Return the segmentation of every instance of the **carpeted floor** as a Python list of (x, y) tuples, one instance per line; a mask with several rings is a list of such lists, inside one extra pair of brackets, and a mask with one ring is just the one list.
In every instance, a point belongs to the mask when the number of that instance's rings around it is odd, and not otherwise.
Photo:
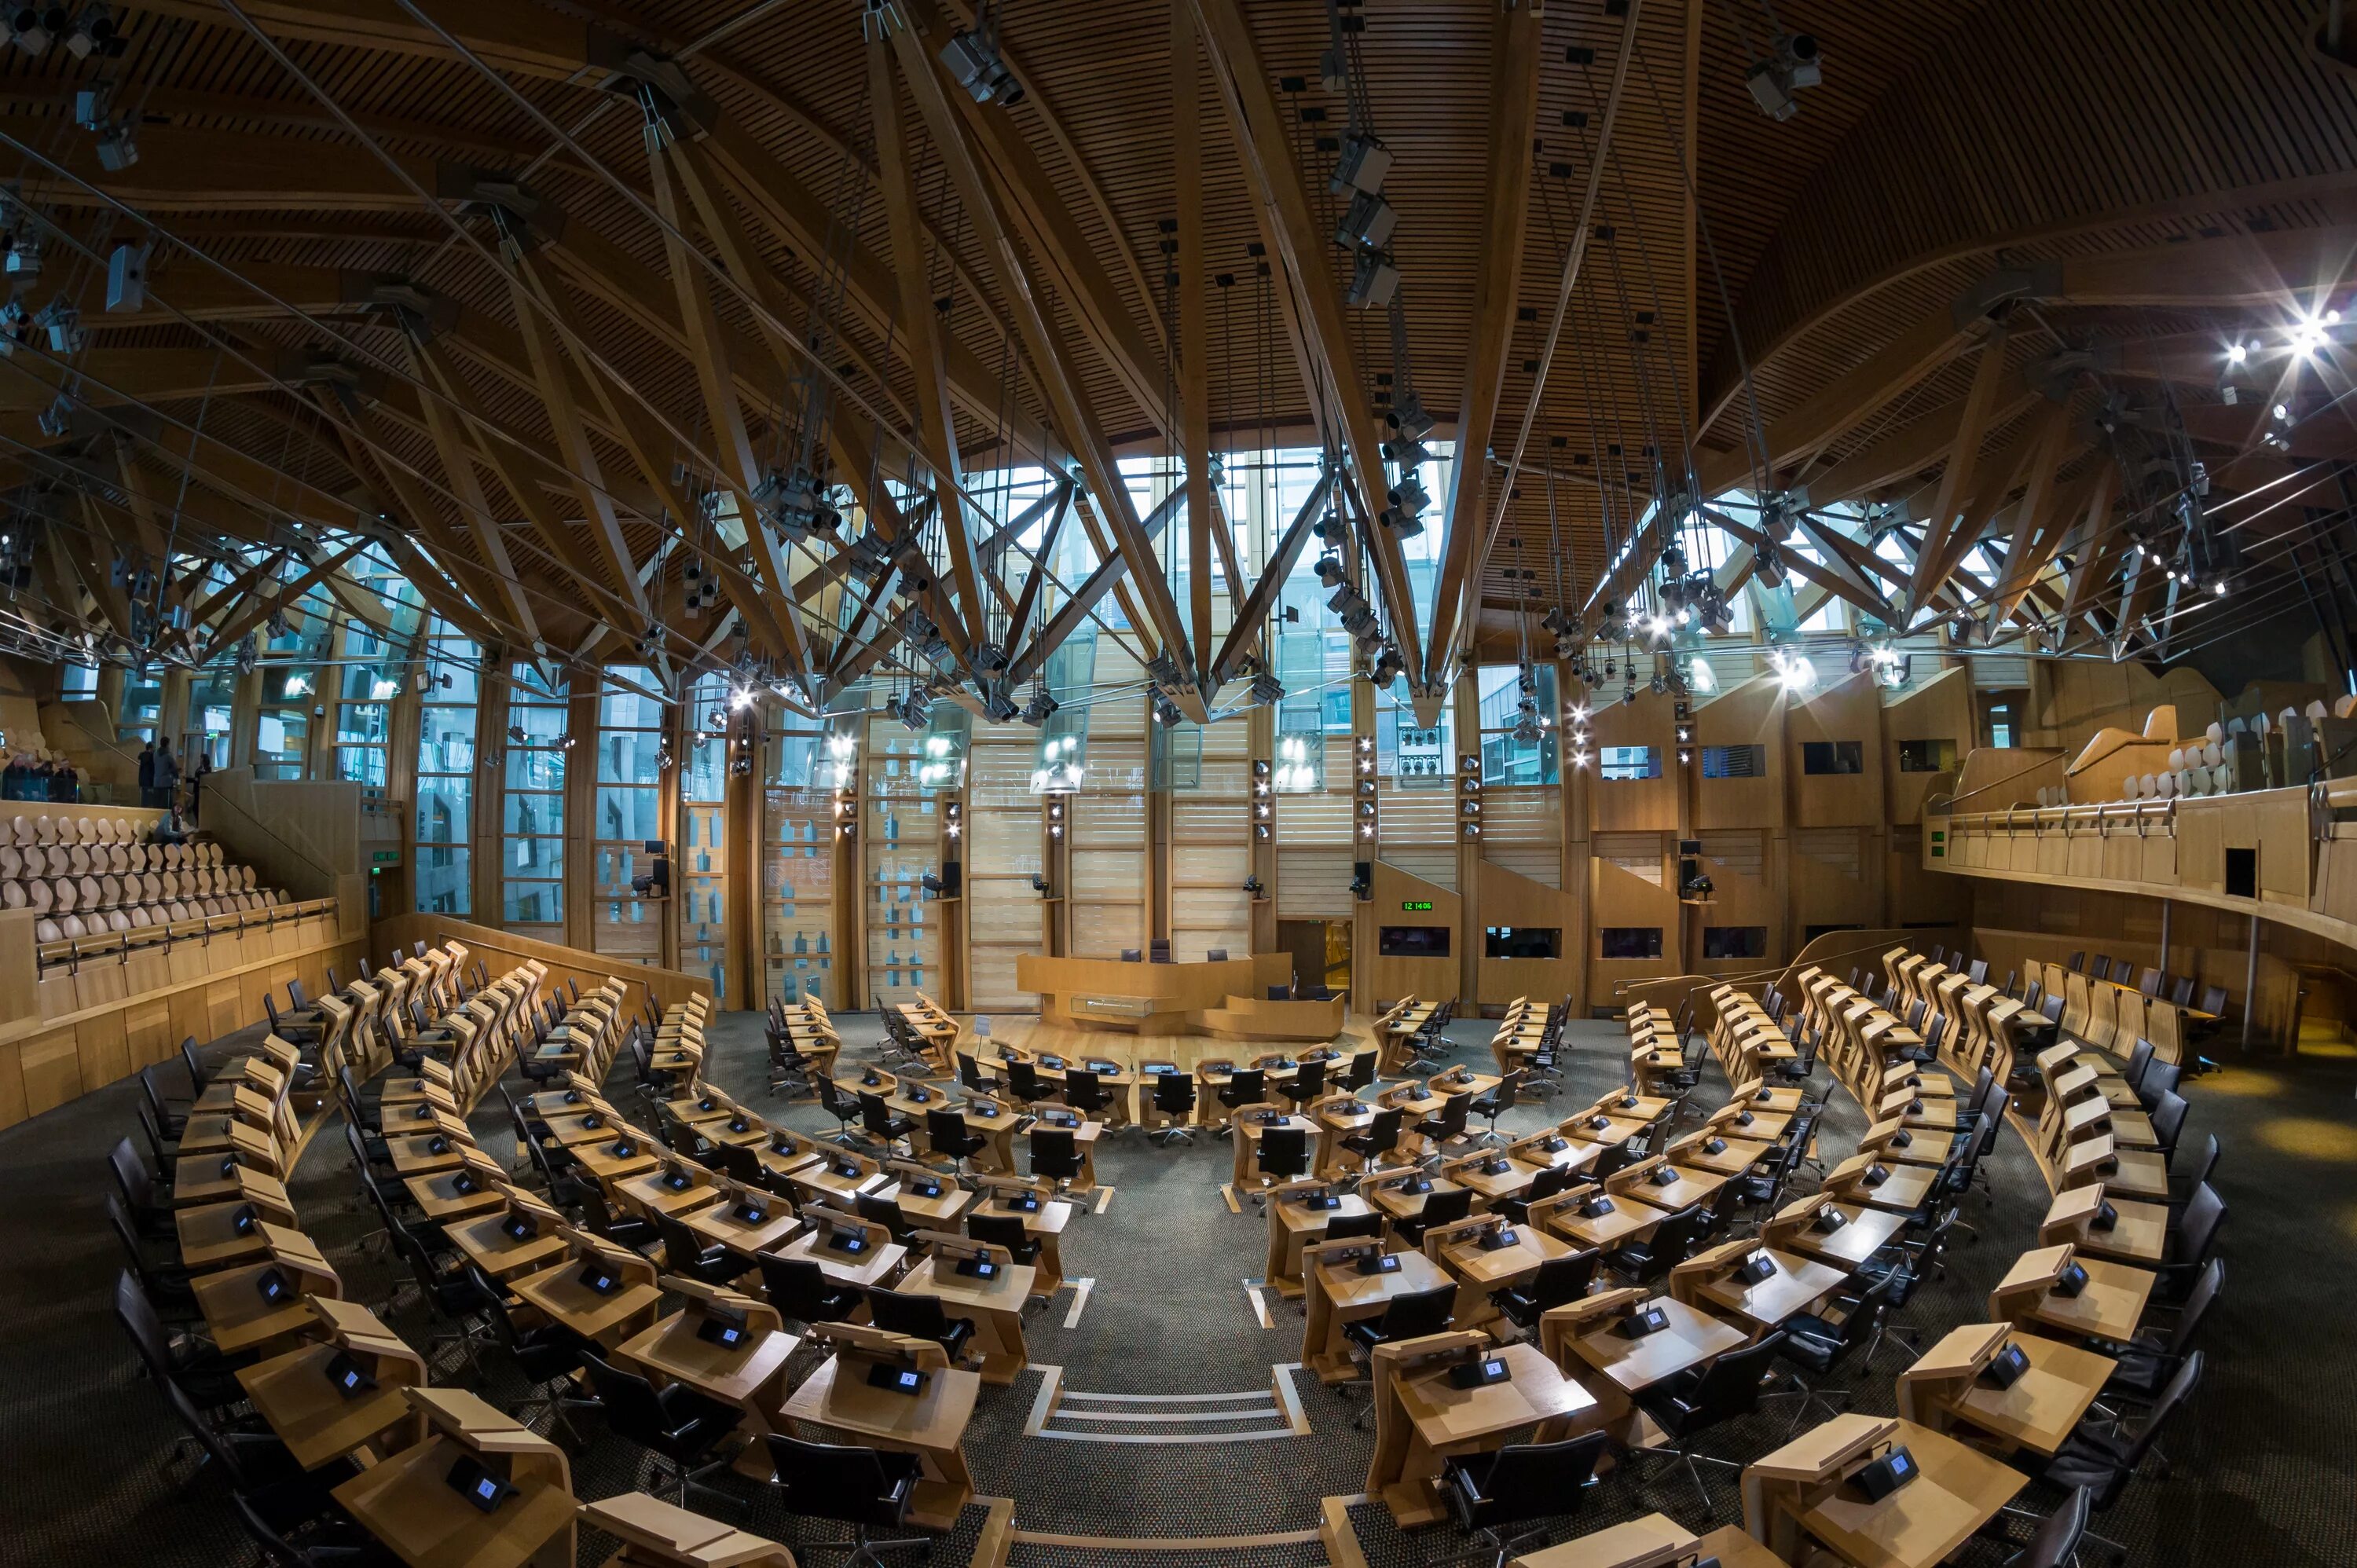
[[(2229, 1287), (2205, 1332), (2210, 1377), (2157, 1463), (2096, 1525), (2142, 1564), (2234, 1563), (2241, 1568), (2357, 1562), (2348, 1523), (2357, 1500), (2345, 1416), (2357, 1402), (2357, 1342), (2345, 1328), (2357, 1286), (2356, 1061), (2338, 1056), (2234, 1067), (2192, 1083), (2190, 1140), (2215, 1130), (2227, 1149), (2218, 1177), (2229, 1205)], [(135, 1088), (126, 1082), (0, 1134), (0, 1447), (10, 1459), (0, 1503), (0, 1560), (52, 1566), (251, 1563), (219, 1477), (197, 1469), (108, 1310), (119, 1254), (102, 1211), (105, 1149), (135, 1126)], [(1270, 1328), (1257, 1321), (1243, 1283), (1262, 1269), (1265, 1221), (1221, 1202), (1230, 1147), (1205, 1133), (1193, 1147), (1157, 1148), (1133, 1132), (1108, 1139), (1097, 1157), (1110, 1206), (1075, 1219), (1063, 1240), (1067, 1277), (1094, 1282), (1075, 1326), (1070, 1287), (1026, 1323), (1032, 1360), (1060, 1368), (1068, 1391), (1135, 1394), (1254, 1393), (1301, 1353), (1298, 1311), (1272, 1298)], [(1204, 1554), (1106, 1551), (1087, 1537), (1265, 1534), (1313, 1530), (1322, 1497), (1360, 1491), (1371, 1438), (1349, 1428), (1360, 1404), (1300, 1376), (1294, 1384), (1313, 1429), (1308, 1437), (1175, 1445), (1099, 1444), (1021, 1435), (1042, 1373), (985, 1393), (965, 1445), (981, 1493), (1017, 1498), (1017, 1568), (1082, 1564), (1176, 1568)], [(1987, 1164), (1995, 1200), (1969, 1199), (1964, 1214), (1980, 1237), (1953, 1251), (1951, 1278), (1920, 1293), (1905, 1319), (1932, 1334), (1983, 1316), (1987, 1289), (2033, 1235), (2046, 1195), (2029, 1155), (2008, 1135)], [(340, 1135), (317, 1138), (291, 1184), (305, 1228), (338, 1263), (355, 1298), (381, 1302), (395, 1282), (373, 1251)], [(1732, 1472), (1712, 1474), (1707, 1509), (1681, 1466), (1644, 1462), (1588, 1491), (1566, 1536), (1659, 1508), (1697, 1529), (1740, 1517)], [(769, 1101), (757, 1015), (723, 1018), (707, 1067), (718, 1085), (805, 1132), (833, 1131), (816, 1106)], [(636, 1485), (641, 1455), (591, 1417), (573, 1455), (576, 1493), (604, 1497)], [(1464, 1550), (1452, 1528), (1403, 1537), (1379, 1507), (1351, 1510), (1375, 1568), (1402, 1568)], [(1563, 1106), (1620, 1081), (1620, 1031), (1601, 1024), (1574, 1026)], [(1740, 1459), (1775, 1446), (1790, 1416), (1787, 1404), (1708, 1438), (1706, 1451)], [(1856, 1377), (1856, 1409), (1890, 1412), (1906, 1348), (1888, 1342), (1871, 1369)], [(512, 1404), (524, 1390), (487, 1358), (480, 1375), (448, 1350), (436, 1372)], [(1313, 1539), (1218, 1553), (1262, 1568), (1306, 1568), (1325, 1556)], [(747, 1491), (737, 1523), (792, 1543), (802, 1532), (769, 1498)], [(1848, 1151), (1863, 1123), (1837, 1091), (1821, 1133), (1827, 1165)], [(1488, 1025), (1467, 1021), (1452, 1029), (1464, 1058), (1485, 1065)], [(418, 1345), (431, 1330), (413, 1294), (388, 1318)], [(486, 1149), (510, 1147), (497, 1097), (475, 1122)], [(963, 1563), (981, 1509), (931, 1559)], [(844, 1018), (855, 1052), (871, 1047), (874, 1019)], [(584, 1533), (581, 1562), (602, 1563), (614, 1543)], [(1526, 1129), (1552, 1117), (1530, 1104), (1501, 1125)], [(1996, 1563), (2003, 1552), (1975, 1544), (1964, 1560)]]

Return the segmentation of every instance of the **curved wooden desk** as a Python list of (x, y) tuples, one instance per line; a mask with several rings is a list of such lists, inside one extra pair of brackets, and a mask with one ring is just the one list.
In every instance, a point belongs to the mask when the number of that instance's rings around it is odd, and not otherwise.
[(1347, 1003), (1266, 999), (1269, 988), (1291, 983), (1292, 958), (1281, 952), (1194, 963), (1138, 963), (1094, 959), (1020, 955), (1017, 961), (1017, 985), (1039, 995), (1041, 1020), (1090, 1030), (1142, 1034), (1204, 1034), (1238, 1040), (1325, 1041), (1340, 1030)]

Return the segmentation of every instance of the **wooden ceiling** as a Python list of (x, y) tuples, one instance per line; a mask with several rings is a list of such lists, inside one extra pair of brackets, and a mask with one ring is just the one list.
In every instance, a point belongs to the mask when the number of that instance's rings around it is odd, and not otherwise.
[[(97, 544), (82, 559), (282, 545), (314, 560), (336, 530), (381, 535), (436, 607), (487, 637), (612, 658), (652, 624), (683, 668), (729, 651), (678, 599), (687, 563), (715, 574), (774, 670), (835, 684), (906, 654), (882, 620), (846, 623), (833, 544), (729, 543), (698, 521), (708, 491), (747, 501), (807, 446), (887, 532), (922, 537), (931, 582), (913, 592), (966, 669), (974, 642), (1028, 643), (1079, 584), (1025, 586), (1029, 565), (942, 527), (961, 476), (1044, 459), (1077, 477), (1092, 543), (1143, 568), (1162, 550), (1109, 477), (1116, 456), (1332, 440), (1362, 495), (1385, 481), (1372, 452), (1394, 362), (1383, 314), (1348, 307), (1327, 177), (1348, 109), (1318, 79), (1329, 10), (1297, 0), (1000, 0), (992, 16), (1021, 102), (977, 107), (934, 61), (971, 0), (696, 0), (656, 5), (601, 0), (163, 0), (114, 10), (121, 56), (0, 46), (0, 148), (45, 257), (21, 304), (79, 303), (87, 342), (56, 353), (39, 330), (0, 365), (0, 457), (21, 507)], [(2125, 542), (2168, 510), (2155, 450), (2208, 464), (2213, 510), (2253, 493), (2237, 542), (2254, 562), (2314, 558), (2351, 440), (2336, 342), (2287, 368), (2282, 328), (2335, 300), (2357, 220), (2355, 78), (2309, 45), (2300, 0), (1785, 1), (1775, 16), (1822, 43), (1825, 79), (1783, 123), (1760, 113), (1743, 80), (1773, 32), (1758, 0), (1360, 0), (1356, 41), (1389, 177), (1412, 382), (1441, 428), (1523, 465), (1514, 494), (1482, 463), (1424, 514), (1443, 566), (1436, 617), (1385, 616), (1412, 677), (1532, 604), (1594, 609), (1641, 582), (1663, 538), (1650, 528), (1605, 572), (1662, 489), (1805, 486), (1809, 503), (1891, 503), (1910, 564), (1825, 567), (1896, 621), (1970, 607), (2130, 647), (2158, 591), (2122, 576)], [(1144, 639), (1177, 648), (1205, 689), (1240, 668), (1154, 570), (1114, 585)], [(17, 608), (60, 629), (118, 626), (107, 572), (36, 563)], [(1377, 497), (1357, 507), (1367, 596), (1391, 611), (1406, 583)], [(104, 81), (139, 156), (117, 169), (76, 119), (75, 90)], [(151, 246), (145, 307), (104, 311), (104, 257), (124, 241)], [(1979, 537), (2011, 542), (2006, 584), (1954, 579), (1950, 563)], [(2264, 338), (2228, 405), (2222, 344)], [(1578, 263), (1551, 357), (1559, 282)]]

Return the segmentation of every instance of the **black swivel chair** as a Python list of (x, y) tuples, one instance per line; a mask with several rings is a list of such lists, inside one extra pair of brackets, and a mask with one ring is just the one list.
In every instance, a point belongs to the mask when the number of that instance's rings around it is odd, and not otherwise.
[(1435, 1191), (1426, 1196), (1419, 1212), (1412, 1218), (1393, 1219), (1392, 1232), (1410, 1248), (1421, 1248), (1426, 1231), (1469, 1218), (1475, 1195), (1471, 1188), (1458, 1187), (1446, 1192)]
[(1035, 1125), (1028, 1134), (1031, 1176), (1051, 1179), (1059, 1192), (1079, 1176), (1082, 1167), (1073, 1130)]
[(1482, 1137), (1483, 1144), (1500, 1144), (1509, 1141), (1496, 1130), (1496, 1120), (1518, 1102), (1523, 1083), (1527, 1076), (1523, 1069), (1516, 1069), (1506, 1073), (1490, 1093), (1475, 1100), (1469, 1108), (1469, 1113), (1483, 1115), (1488, 1127)]
[(1010, 1058), (1007, 1063), (1007, 1093), (1027, 1107), (1044, 1101), (1052, 1101), (1060, 1099), (1060, 1090), (1040, 1077), (1030, 1062)]
[[(671, 1491), (677, 1505), (684, 1508), (691, 1489), (725, 1496), (696, 1478), (718, 1469), (725, 1461), (706, 1460), (716, 1445), (742, 1423), (746, 1412), (740, 1407), (717, 1401), (681, 1383), (670, 1383), (659, 1391), (644, 1377), (612, 1367), (593, 1351), (584, 1348), (580, 1358), (614, 1434), (651, 1452), (660, 1463), (654, 1491)], [(659, 1468), (667, 1466), (672, 1473), (663, 1476)]]
[[(1291, 1125), (1266, 1128), (1261, 1133), (1255, 1156), (1255, 1171), (1273, 1187), (1307, 1174), (1310, 1158), (1308, 1129)], [(1265, 1208), (1266, 1193), (1254, 1193), (1254, 1206)]]
[(1717, 1424), (1749, 1414), (1757, 1409), (1770, 1363), (1781, 1351), (1786, 1335), (1780, 1329), (1746, 1348), (1722, 1355), (1706, 1366), (1653, 1385), (1636, 1395), (1636, 1402), (1673, 1441), (1669, 1449), (1632, 1449), (1630, 1453), (1676, 1458), (1685, 1466), (1707, 1512), (1713, 1506), (1699, 1466), (1706, 1464), (1740, 1471), (1740, 1462), (1695, 1454), (1693, 1441)]
[(880, 1568), (879, 1551), (908, 1547), (931, 1548), (931, 1537), (877, 1540), (870, 1531), (903, 1528), (909, 1500), (922, 1475), (922, 1459), (912, 1453), (821, 1444), (771, 1434), (765, 1438), (775, 1471), (773, 1482), (786, 1513), (805, 1518), (828, 1520), (852, 1526), (853, 1537), (848, 1542), (796, 1541), (798, 1554), (824, 1551), (847, 1551), (844, 1568)]
[(763, 1253), (756, 1257), (768, 1302), (787, 1320), (810, 1325), (848, 1321), (865, 1298), (863, 1291), (840, 1285), (827, 1275), (820, 1264), (809, 1259), (784, 1259)]
[(1090, 1069), (1068, 1069), (1064, 1076), (1063, 1104), (1087, 1117), (1094, 1117), (1106, 1109), (1109, 1102), (1096, 1072)]
[[(1343, 1326), (1343, 1338), (1371, 1358), (1375, 1348), (1383, 1344), (1418, 1338), (1446, 1331), (1453, 1321), (1453, 1306), (1458, 1287), (1453, 1284), (1393, 1297), (1380, 1316), (1357, 1319)], [(1370, 1412), (1362, 1410), (1353, 1426), (1362, 1430)]]
[(1152, 1102), (1157, 1112), (1170, 1119), (1169, 1123), (1152, 1132), (1149, 1136), (1166, 1147), (1174, 1143), (1183, 1142), (1192, 1145), (1193, 1137), (1188, 1124), (1191, 1121), (1196, 1104), (1196, 1090), (1193, 1078), (1186, 1072), (1174, 1071), (1156, 1075)]
[[(1228, 1082), (1217, 1090), (1219, 1103), (1232, 1112), (1245, 1106), (1265, 1102), (1267, 1093), (1265, 1069), (1248, 1069), (1234, 1070)], [(1222, 1127), (1222, 1136), (1229, 1135), (1232, 1128)]]
[(468, 1279), (483, 1303), (484, 1316), (493, 1328), (494, 1342), (533, 1391), (533, 1398), (511, 1413), (526, 1425), (544, 1409), (578, 1442), (579, 1434), (567, 1415), (568, 1408), (597, 1408), (597, 1400), (579, 1397), (574, 1376), (581, 1368), (582, 1338), (556, 1324), (519, 1330), (509, 1312), (505, 1292), (476, 1265), (468, 1264)]
[(1470, 1091), (1447, 1096), (1438, 1117), (1424, 1119), (1415, 1129), (1418, 1136), (1432, 1144), (1437, 1151), (1444, 1149), (1447, 1144), (1466, 1135), (1468, 1118), (1475, 1097)]
[(1704, 1210), (1698, 1203), (1674, 1212), (1661, 1222), (1649, 1240), (1630, 1241), (1603, 1254), (1603, 1265), (1637, 1285), (1649, 1286), (1665, 1278), (1673, 1268), (1685, 1260), (1703, 1224)]
[(988, 1144), (988, 1138), (969, 1130), (962, 1115), (954, 1110), (934, 1106), (926, 1112), (925, 1135), (929, 1153), (951, 1159), (961, 1179), (965, 1175), (964, 1161)]
[(1547, 1532), (1543, 1521), (1579, 1512), (1598, 1464), (1611, 1437), (1601, 1431), (1555, 1443), (1508, 1444), (1493, 1452), (1448, 1455), (1439, 1486), (1461, 1528), (1495, 1551), (1491, 1568), (1502, 1568), (1523, 1544), (1543, 1538)]
[[(2100, 1432), (2084, 1423), (2069, 1436), (2040, 1473), (2040, 1478), (2057, 1487), (2087, 1489), (2093, 1512), (2106, 1512), (2125, 1493), (2129, 1483), (2147, 1458), (2173, 1414), (2198, 1386), (2203, 1371), (2204, 1352), (2192, 1350), (2171, 1376), (2139, 1431), (2131, 1436), (2123, 1430)], [(2125, 1561), (2130, 1554), (2123, 1545), (2089, 1532), (2085, 1538), (2106, 1547)]]
[(1501, 1197), (1492, 1202), (1491, 1208), (1515, 1224), (1527, 1223), (1530, 1207), (1569, 1189), (1579, 1179), (1577, 1172), (1568, 1166), (1548, 1166), (1539, 1171), (1529, 1185), (1518, 1195)]
[(1404, 1112), (1396, 1107), (1386, 1107), (1376, 1112), (1365, 1132), (1346, 1136), (1341, 1141), (1342, 1147), (1360, 1157), (1365, 1167), (1372, 1168), (1397, 1146), (1401, 1136)]
[(746, 1271), (742, 1259), (725, 1246), (706, 1243), (677, 1216), (657, 1209), (652, 1217), (664, 1248), (663, 1272), (713, 1285), (725, 1285)]
[(2116, 1365), (2099, 1397), (2104, 1404), (2148, 1406), (2157, 1401), (2190, 1350), (2192, 1341), (2222, 1286), (2223, 1260), (2213, 1257), (2202, 1271), (2199, 1281), (2167, 1330), (2144, 1333), (2127, 1346), (2113, 1350)]
[[(1835, 1308), (1838, 1318), (1803, 1312), (1786, 1319), (1781, 1357), (1797, 1369), (1795, 1389), (1777, 1397), (1794, 1397), (1799, 1402), (1789, 1430), (1797, 1431), (1815, 1404), (1826, 1404), (1828, 1415), (1841, 1413), (1856, 1391), (1852, 1389), (1827, 1390), (1820, 1385), (1854, 1354), (1877, 1340), (1896, 1284), (1896, 1275), (1887, 1273), (1857, 1296), (1840, 1300)], [(1801, 1380), (1801, 1372), (1813, 1380)]]
[(1035, 1263), (1042, 1245), (1031, 1238), (1024, 1219), (1018, 1215), (990, 1215), (973, 1213), (967, 1216), (966, 1228), (969, 1239), (1005, 1248), (1014, 1264), (1024, 1265)]
[(897, 1150), (905, 1141), (913, 1153), (913, 1133), (917, 1125), (912, 1118), (895, 1113), (880, 1094), (864, 1090), (857, 1095), (862, 1128), (870, 1137), (879, 1142), (888, 1150)]
[(1491, 1290), (1490, 1299), (1508, 1321), (1527, 1334), (1537, 1335), (1540, 1320), (1546, 1311), (1586, 1295), (1594, 1283), (1599, 1262), (1599, 1251), (1592, 1248), (1545, 1260), (1525, 1283)]
[(855, 1211), (860, 1219), (884, 1226), (893, 1241), (905, 1245), (909, 1244), (915, 1233), (915, 1226), (895, 1197), (870, 1193), (854, 1195)]
[(974, 1332), (974, 1321), (967, 1317), (950, 1318), (939, 1297), (901, 1293), (873, 1287), (866, 1293), (875, 1326), (884, 1331), (940, 1343), (954, 1366)]

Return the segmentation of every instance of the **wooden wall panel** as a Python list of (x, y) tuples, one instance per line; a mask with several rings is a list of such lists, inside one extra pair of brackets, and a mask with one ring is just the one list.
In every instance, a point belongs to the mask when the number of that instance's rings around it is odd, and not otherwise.
[[(1409, 993), (1432, 1001), (1457, 997), (1460, 989), (1459, 961), (1454, 950), (1445, 958), (1381, 957), (1378, 929), (1385, 925), (1428, 925), (1447, 928), (1463, 940), (1462, 897), (1454, 890), (1413, 875), (1382, 861), (1373, 866), (1371, 900), (1357, 905), (1356, 952), (1354, 989), (1361, 1007), (1380, 1006)], [(1431, 902), (1430, 912), (1405, 912), (1403, 902)]]
[[(1676, 760), (1674, 699), (1641, 689), (1632, 702), (1601, 702), (1591, 710), (1590, 729), (1595, 747), (1587, 792), (1594, 810), (1592, 827), (1597, 832), (1676, 832), (1680, 820), (1680, 783)], [(1612, 780), (1603, 777), (1600, 763), (1605, 747), (1647, 746), (1656, 748), (1661, 765), (1661, 778), (1646, 780)]]
[[(1787, 706), (1785, 723), (1790, 784), (1790, 822), (1796, 827), (1858, 826), (1882, 823), (1885, 803), (1883, 781), (1884, 750), (1880, 689), (1869, 676), (1859, 674), (1847, 677)], [(1804, 748), (1809, 743), (1855, 743), (1860, 768), (1857, 773), (1809, 774), (1803, 765)]]
[(1478, 955), (1478, 999), (1484, 1004), (1504, 1004), (1523, 995), (1557, 1000), (1576, 991), (1580, 965), (1577, 949), (1568, 944), (1577, 937), (1575, 897), (1556, 888), (1519, 875), (1493, 862), (1480, 862), (1479, 909), (1484, 929), (1466, 933), (1468, 941), (1482, 941), (1489, 927), (1552, 927), (1561, 931), (1565, 944), (1557, 960), (1504, 960)]
[[(1780, 677), (1770, 674), (1740, 683), (1695, 710), (1690, 728), (1696, 762), (1682, 771), (1693, 780), (1694, 826), (1696, 830), (1781, 827), (1785, 820), (1785, 790), (1790, 764), (1786, 744), (1788, 723), (1786, 694)], [(1749, 779), (1710, 779), (1703, 777), (1699, 747), (1758, 744), (1764, 750), (1761, 776)]]
[(1944, 671), (1885, 705), (1881, 712), (1887, 806), (1884, 820), (1892, 824), (1918, 822), (1926, 800), (1945, 775), (1939, 772), (1901, 772), (1899, 753), (1900, 741), (1943, 740), (1953, 743), (1959, 768), (1975, 745), (1975, 727), (1970, 671), (1960, 666)]

